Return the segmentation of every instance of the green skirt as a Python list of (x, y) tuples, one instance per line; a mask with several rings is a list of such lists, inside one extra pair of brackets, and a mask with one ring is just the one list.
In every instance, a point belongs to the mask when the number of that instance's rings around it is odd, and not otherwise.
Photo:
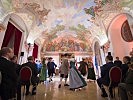
[(40, 75), (40, 80), (41, 82), (46, 81), (47, 75), (47, 69), (43, 67), (42, 67)]

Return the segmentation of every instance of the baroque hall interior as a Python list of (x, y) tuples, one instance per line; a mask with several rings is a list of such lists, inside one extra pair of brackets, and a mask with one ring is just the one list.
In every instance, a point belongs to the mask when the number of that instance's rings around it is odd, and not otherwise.
[[(41, 63), (43, 58), (52, 58), (57, 66), (56, 69), (57, 74), (53, 76), (53, 81), (50, 83), (47, 76), (47, 82), (43, 84), (39, 84), (37, 88), (37, 94), (33, 96), (27, 96), (23, 99), (30, 100), (32, 99), (37, 100), (82, 100), (87, 100), (91, 99), (96, 100), (105, 100), (101, 96), (101, 92), (98, 86), (96, 81), (92, 82), (86, 80), (87, 84), (86, 88), (85, 88), (80, 91), (70, 91), (69, 88), (65, 87), (58, 89), (59, 81), (60, 83), (59, 68), (64, 54), (67, 54), (74, 58), (76, 62), (80, 62), (84, 58), (91, 59), (94, 66), (94, 70), (96, 77), (100, 76), (100, 67), (106, 63), (105, 59), (108, 54), (112, 54), (114, 61), (117, 56), (122, 62), (124, 56), (131, 56), (133, 53), (133, 0), (0, 0), (0, 50), (4, 47), (9, 47), (13, 49), (14, 55), (18, 57), (17, 63), (21, 65), (21, 64), (26, 63), (29, 56), (33, 56), (35, 61), (40, 61)], [(116, 100), (118, 100), (118, 92), (116, 88)], [(76, 66), (79, 67), (79, 65)]]

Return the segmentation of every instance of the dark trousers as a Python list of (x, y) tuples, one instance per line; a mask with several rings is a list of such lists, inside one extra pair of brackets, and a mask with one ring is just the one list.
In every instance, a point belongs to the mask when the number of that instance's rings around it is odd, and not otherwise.
[[(106, 82), (104, 79), (100, 78), (98, 80), (97, 78), (97, 83), (101, 90), (103, 94), (106, 94), (106, 92), (103, 86), (103, 85), (108, 86), (109, 86), (109, 82)], [(112, 87), (109, 87), (109, 91), (112, 96)]]
[[(17, 91), (17, 100), (21, 100), (21, 90), (22, 84), (18, 84)], [(36, 85), (34, 84), (32, 89), (32, 93), (35, 93), (36, 91), (37, 83)], [(26, 84), (26, 92), (29, 92), (30, 84)], [(3, 100), (5, 100), (4, 98)], [(25, 95), (25, 94), (24, 93), (24, 95)]]
[[(33, 84), (32, 93), (36, 93), (36, 90), (37, 84)], [(27, 84), (26, 87), (26, 92), (29, 92), (30, 84)]]
[(109, 86), (109, 82), (106, 82), (103, 78), (99, 78), (98, 80), (97, 78), (97, 83), (100, 88), (103, 86), (101, 85)]
[(33, 86), (32, 91), (32, 93), (35, 93), (36, 92), (36, 88), (39, 82), (39, 78), (37, 77), (32, 77), (31, 80), (31, 84), (30, 82), (26, 82), (18, 81), (17, 90), (17, 100), (21, 100), (21, 87), (22, 85), (26, 85), (26, 92), (29, 92), (30, 84), (34, 85)]
[(14, 98), (15, 98), (16, 91), (14, 90), (16, 89), (3, 89), (5, 90), (1, 89), (0, 91), (0, 95), (2, 100), (8, 100)]
[(17, 100), (21, 100), (21, 83), (19, 82), (17, 86)]

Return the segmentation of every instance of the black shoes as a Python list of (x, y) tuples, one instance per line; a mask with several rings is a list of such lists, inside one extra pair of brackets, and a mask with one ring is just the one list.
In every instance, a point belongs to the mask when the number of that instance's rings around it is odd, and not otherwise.
[[(105, 93), (100, 95), (103, 97), (107, 97), (109, 96)], [(114, 97), (113, 94), (110, 94), (110, 97), (113, 98)]]
[(59, 84), (58, 88), (61, 88), (61, 84)]
[(71, 88), (68, 90), (74, 91), (76, 90)]
[[(61, 84), (59, 84), (58, 88), (61, 88)], [(70, 86), (68, 84), (64, 84), (64, 86)]]
[(68, 84), (64, 84), (64, 86), (70, 86)]
[(110, 97), (113, 98), (114, 96), (113, 95), (113, 91), (111, 86), (109, 89)]
[(100, 95), (103, 97), (108, 97), (107, 93), (104, 93)]
[(36, 92), (32, 92), (32, 95), (36, 95)]
[(49, 82), (53, 81), (54, 80), (50, 79)]
[(31, 92), (27, 91), (26, 92), (25, 96), (26, 94), (26, 96), (31, 94)]
[(32, 93), (28, 91), (27, 91), (25, 95), (27, 96), (28, 95), (36, 95), (36, 92), (32, 92)]
[(110, 92), (110, 97), (113, 98), (114, 97), (112, 92), (111, 94)]

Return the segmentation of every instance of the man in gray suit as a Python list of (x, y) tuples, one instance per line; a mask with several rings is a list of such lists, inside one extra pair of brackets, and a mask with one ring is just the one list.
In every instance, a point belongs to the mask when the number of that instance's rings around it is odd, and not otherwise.
[(59, 88), (61, 88), (62, 79), (65, 78), (65, 82), (64, 86), (69, 86), (67, 83), (68, 74), (69, 68), (68, 55), (69, 54), (64, 54), (64, 56), (62, 60), (62, 63), (60, 67), (60, 83), (58, 87)]

